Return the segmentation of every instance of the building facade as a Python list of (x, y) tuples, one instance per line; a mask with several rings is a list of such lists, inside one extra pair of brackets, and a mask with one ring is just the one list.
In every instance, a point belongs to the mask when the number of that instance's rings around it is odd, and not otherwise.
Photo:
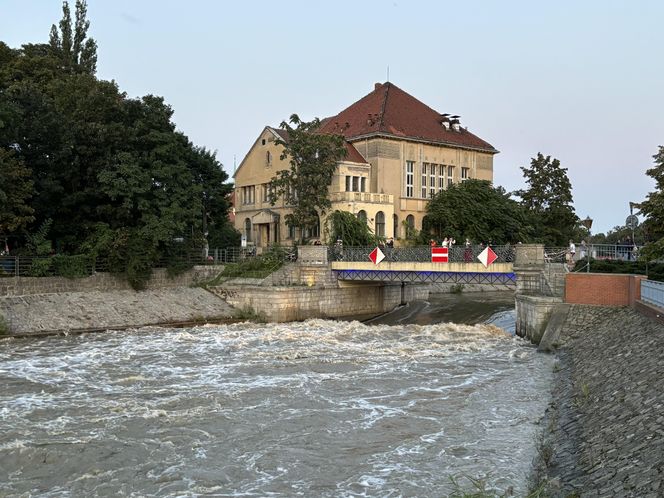
[[(407, 238), (411, 229), (421, 230), (428, 200), (437, 193), (453, 184), (472, 178), (493, 181), (493, 157), (498, 151), (491, 145), (462, 127), (458, 115), (440, 114), (391, 83), (376, 84), (373, 91), (333, 117), (323, 120), (320, 132), (343, 135), (346, 140), (347, 156), (339, 165), (329, 190), (333, 210), (349, 211), (365, 221), (376, 235), (399, 240)], [(285, 224), (284, 217), (289, 208), (282, 203), (271, 206), (268, 200), (268, 183), (278, 170), (289, 168), (288, 160), (280, 160), (282, 147), (275, 144), (277, 138), (286, 139), (282, 130), (266, 127), (243, 160), (235, 173), (236, 227), (249, 242), (261, 247), (276, 243), (289, 245), (298, 240), (300, 236)], [(325, 218), (324, 214), (319, 227), (303, 235), (310, 240), (325, 240)]]

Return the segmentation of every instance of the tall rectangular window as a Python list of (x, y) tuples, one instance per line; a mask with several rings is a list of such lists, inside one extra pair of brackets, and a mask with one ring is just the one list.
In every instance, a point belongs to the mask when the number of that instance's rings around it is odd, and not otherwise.
[(462, 182), (468, 179), (469, 179), (469, 168), (465, 167), (462, 167), (461, 170), (461, 180)]
[(435, 195), (436, 191), (436, 181), (437, 165), (435, 164), (431, 164), (430, 167), (429, 193), (429, 197), (433, 197)]
[(454, 181), (453, 176), (454, 178), (454, 166), (448, 166), (448, 175), (447, 186), (448, 188), (453, 185)]
[(446, 166), (444, 165), (439, 165), (438, 187), (439, 192), (440, 191), (444, 189), (444, 182), (446, 170)]
[(361, 182), (360, 191), (362, 192), (366, 192), (366, 177), (361, 177)]
[(423, 163), (421, 167), (421, 197), (426, 199), (427, 195), (427, 169), (428, 163)]
[(355, 176), (353, 176), (352, 179), (352, 191), (354, 192), (358, 192), (359, 190), (359, 177)]
[(405, 192), (405, 196), (412, 198), (414, 195), (414, 161), (406, 161), (406, 178), (405, 185), (406, 187)]
[(269, 202), (270, 185), (271, 184), (267, 183), (262, 185), (262, 202)]
[(352, 189), (351, 183), (352, 179), (352, 177), (347, 175), (346, 177), (345, 175), (345, 190), (346, 192), (350, 192)]
[(244, 187), (242, 188), (243, 200), (243, 204), (247, 205), (250, 204), (254, 204), (255, 200), (254, 197), (255, 187), (253, 186), (247, 186), (249, 187)]

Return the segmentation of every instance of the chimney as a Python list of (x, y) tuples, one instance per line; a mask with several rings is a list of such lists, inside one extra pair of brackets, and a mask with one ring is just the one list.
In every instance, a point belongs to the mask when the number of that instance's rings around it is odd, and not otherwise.
[(377, 90), (382, 87), (382, 83), (377, 82), (379, 83), (375, 83), (374, 90)]

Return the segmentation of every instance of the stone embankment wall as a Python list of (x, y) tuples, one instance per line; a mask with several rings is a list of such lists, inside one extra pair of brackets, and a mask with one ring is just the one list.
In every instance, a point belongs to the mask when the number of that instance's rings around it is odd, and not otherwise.
[[(272, 322), (282, 322), (302, 320), (310, 318), (340, 318), (367, 315), (376, 315), (390, 311), (402, 303), (402, 289), (400, 285), (353, 285), (338, 287), (327, 286), (319, 287), (298, 286), (268, 287), (257, 285), (246, 285), (226, 284), (209, 289), (237, 309), (250, 309)], [(429, 294), (428, 286), (404, 286), (403, 291), (403, 300), (408, 301), (427, 298)]]
[(594, 306), (572, 305), (562, 326), (558, 342), (558, 361), (556, 365), (552, 405), (547, 413), (545, 434), (540, 451), (539, 477), (546, 485), (547, 496), (556, 497), (579, 496), (620, 497), (664, 497), (664, 330), (664, 326), (628, 307), (611, 308)]
[[(108, 273), (97, 273), (88, 277), (80, 278), (50, 277), (0, 277), (0, 296), (23, 296), (27, 295), (72, 292), (131, 290), (131, 286), (124, 278)], [(223, 268), (212, 266), (196, 266), (191, 270), (171, 278), (165, 269), (159, 269), (153, 270), (152, 276), (147, 285), (147, 289), (159, 289), (191, 286), (210, 279), (219, 274)]]

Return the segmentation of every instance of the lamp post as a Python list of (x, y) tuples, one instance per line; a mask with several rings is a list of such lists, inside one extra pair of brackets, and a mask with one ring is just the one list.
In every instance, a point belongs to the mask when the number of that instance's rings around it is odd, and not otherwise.
[(590, 259), (592, 251), (591, 236), (591, 229), (593, 221), (588, 215), (583, 221), (582, 219), (581, 223), (588, 231), (588, 253), (587, 272), (589, 272), (590, 266)]

